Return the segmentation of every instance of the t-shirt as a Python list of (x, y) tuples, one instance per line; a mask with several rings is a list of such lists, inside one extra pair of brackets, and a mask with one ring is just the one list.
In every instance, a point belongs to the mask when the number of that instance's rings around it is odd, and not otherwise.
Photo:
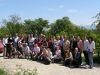
[(89, 41), (88, 40), (84, 40), (84, 48), (83, 46), (84, 50), (83, 48), (84, 51), (88, 51), (88, 45)]
[(14, 42), (17, 43), (19, 38), (18, 36), (14, 38)]
[(8, 38), (3, 38), (3, 45), (6, 45), (8, 42)]
[(56, 59), (60, 59), (61, 57), (61, 50), (56, 50), (54, 57)]
[(83, 43), (82, 40), (79, 40), (77, 43), (77, 47), (80, 49), (84, 48), (83, 47)]
[(26, 54), (30, 53), (30, 49), (27, 45), (26, 47), (22, 47), (22, 51)]
[(88, 50), (89, 52), (93, 52), (93, 51), (95, 48), (95, 42), (93, 40), (92, 43), (88, 43)]
[(70, 45), (70, 41), (68, 40), (64, 42), (63, 45), (63, 49), (65, 50), (69, 50)]
[(40, 47), (34, 47), (33, 50), (33, 52), (38, 53), (40, 52)]
[(28, 42), (33, 42), (33, 44), (35, 39), (36, 38), (32, 37), (28, 39)]

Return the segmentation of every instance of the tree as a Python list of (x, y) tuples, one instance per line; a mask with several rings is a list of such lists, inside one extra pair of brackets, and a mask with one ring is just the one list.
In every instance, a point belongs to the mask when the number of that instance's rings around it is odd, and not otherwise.
[(6, 28), (9, 34), (14, 35), (16, 33), (20, 34), (21, 31), (23, 26), (21, 25), (23, 24), (17, 23), (15, 24), (11, 22), (7, 22), (6, 27), (8, 28)]
[(41, 18), (37, 18), (39, 19), (35, 19), (35, 21), (34, 21), (36, 25), (36, 29), (38, 34), (40, 34), (45, 31), (42, 30), (47, 27), (48, 27), (48, 20), (45, 20)]
[(7, 29), (5, 27), (1, 27), (0, 30), (0, 38), (5, 36), (7, 33)]
[(6, 30), (8, 33), (9, 34), (13, 35), (12, 36), (16, 33), (20, 33), (22, 30), (23, 26), (21, 22), (20, 23), (21, 19), (19, 16), (15, 15), (11, 15), (9, 19), (2, 22), (4, 22), (4, 27), (5, 25)]
[(16, 15), (10, 15), (9, 21), (15, 24), (18, 23), (20, 23), (21, 19), (22, 18)]
[(25, 20), (24, 23), (25, 32), (28, 33), (36, 33), (38, 31), (36, 29), (37, 27), (34, 21), (33, 21), (29, 19), (27, 20)]
[(24, 25), (26, 29), (26, 32), (29, 33), (34, 33), (41, 34), (42, 33), (44, 28), (48, 27), (48, 20), (45, 20), (41, 18), (37, 18), (39, 19), (36, 19), (33, 21), (29, 19), (30, 20), (25, 20), (24, 23), (25, 21)]
[(61, 19), (56, 20), (56, 22), (54, 23), (52, 23), (51, 29), (51, 33), (54, 35), (58, 33), (62, 33), (61, 32), (65, 33), (66, 31), (66, 34), (70, 34), (70, 33), (74, 32), (75, 27), (74, 24), (72, 24), (68, 17), (64, 17)]

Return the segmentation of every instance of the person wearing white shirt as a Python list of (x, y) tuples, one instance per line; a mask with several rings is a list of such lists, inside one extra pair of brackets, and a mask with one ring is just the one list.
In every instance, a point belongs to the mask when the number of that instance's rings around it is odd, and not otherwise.
[(83, 51), (85, 59), (86, 65), (89, 65), (88, 52), (88, 46), (89, 42), (87, 38), (85, 37), (83, 44)]
[(34, 39), (33, 34), (30, 34), (28, 38), (28, 43), (31, 50), (32, 50), (34, 44), (35, 38)]
[(61, 51), (59, 47), (60, 46), (56, 47), (55, 55), (53, 57), (53, 62), (60, 62), (62, 58), (61, 53)]
[(14, 47), (17, 48), (18, 44), (19, 37), (17, 33), (16, 32), (14, 39)]
[(3, 38), (3, 40), (4, 50), (3, 55), (6, 56), (6, 46), (8, 42), (8, 36), (7, 34), (5, 38)]
[(25, 44), (24, 42), (22, 49), (24, 55), (26, 59), (27, 56), (29, 58), (31, 52), (29, 47), (26, 42)]
[(5, 47), (8, 42), (8, 38), (6, 37), (7, 38), (3, 38), (3, 44)]
[(37, 57), (39, 56), (40, 50), (40, 46), (39, 48), (37, 44), (35, 44), (33, 49), (32, 50), (32, 59), (37, 59)]
[(36, 54), (40, 53), (40, 46), (39, 48), (37, 44), (35, 44), (33, 50), (32, 51)]
[(90, 69), (92, 69), (94, 65), (93, 62), (93, 53), (95, 49), (95, 42), (94, 42), (92, 37), (89, 38), (88, 49), (88, 53), (89, 63)]

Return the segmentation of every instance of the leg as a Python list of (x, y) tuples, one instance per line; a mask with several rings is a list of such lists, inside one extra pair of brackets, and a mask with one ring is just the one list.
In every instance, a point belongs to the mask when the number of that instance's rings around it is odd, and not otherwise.
[(90, 68), (93, 68), (93, 52), (89, 52), (89, 62)]
[(87, 65), (89, 65), (89, 61), (88, 52), (86, 51), (82, 52), (84, 53), (85, 61)]

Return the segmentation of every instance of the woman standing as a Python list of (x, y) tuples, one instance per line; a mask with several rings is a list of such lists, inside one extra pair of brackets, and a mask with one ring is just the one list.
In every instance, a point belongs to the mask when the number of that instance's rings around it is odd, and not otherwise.
[(89, 64), (90, 69), (92, 69), (94, 64), (93, 63), (93, 53), (95, 49), (95, 42), (94, 42), (92, 37), (89, 37), (88, 50), (88, 52)]
[(70, 42), (67, 38), (67, 37), (64, 39), (63, 48), (62, 56), (64, 59), (65, 61), (67, 51), (70, 51)]

